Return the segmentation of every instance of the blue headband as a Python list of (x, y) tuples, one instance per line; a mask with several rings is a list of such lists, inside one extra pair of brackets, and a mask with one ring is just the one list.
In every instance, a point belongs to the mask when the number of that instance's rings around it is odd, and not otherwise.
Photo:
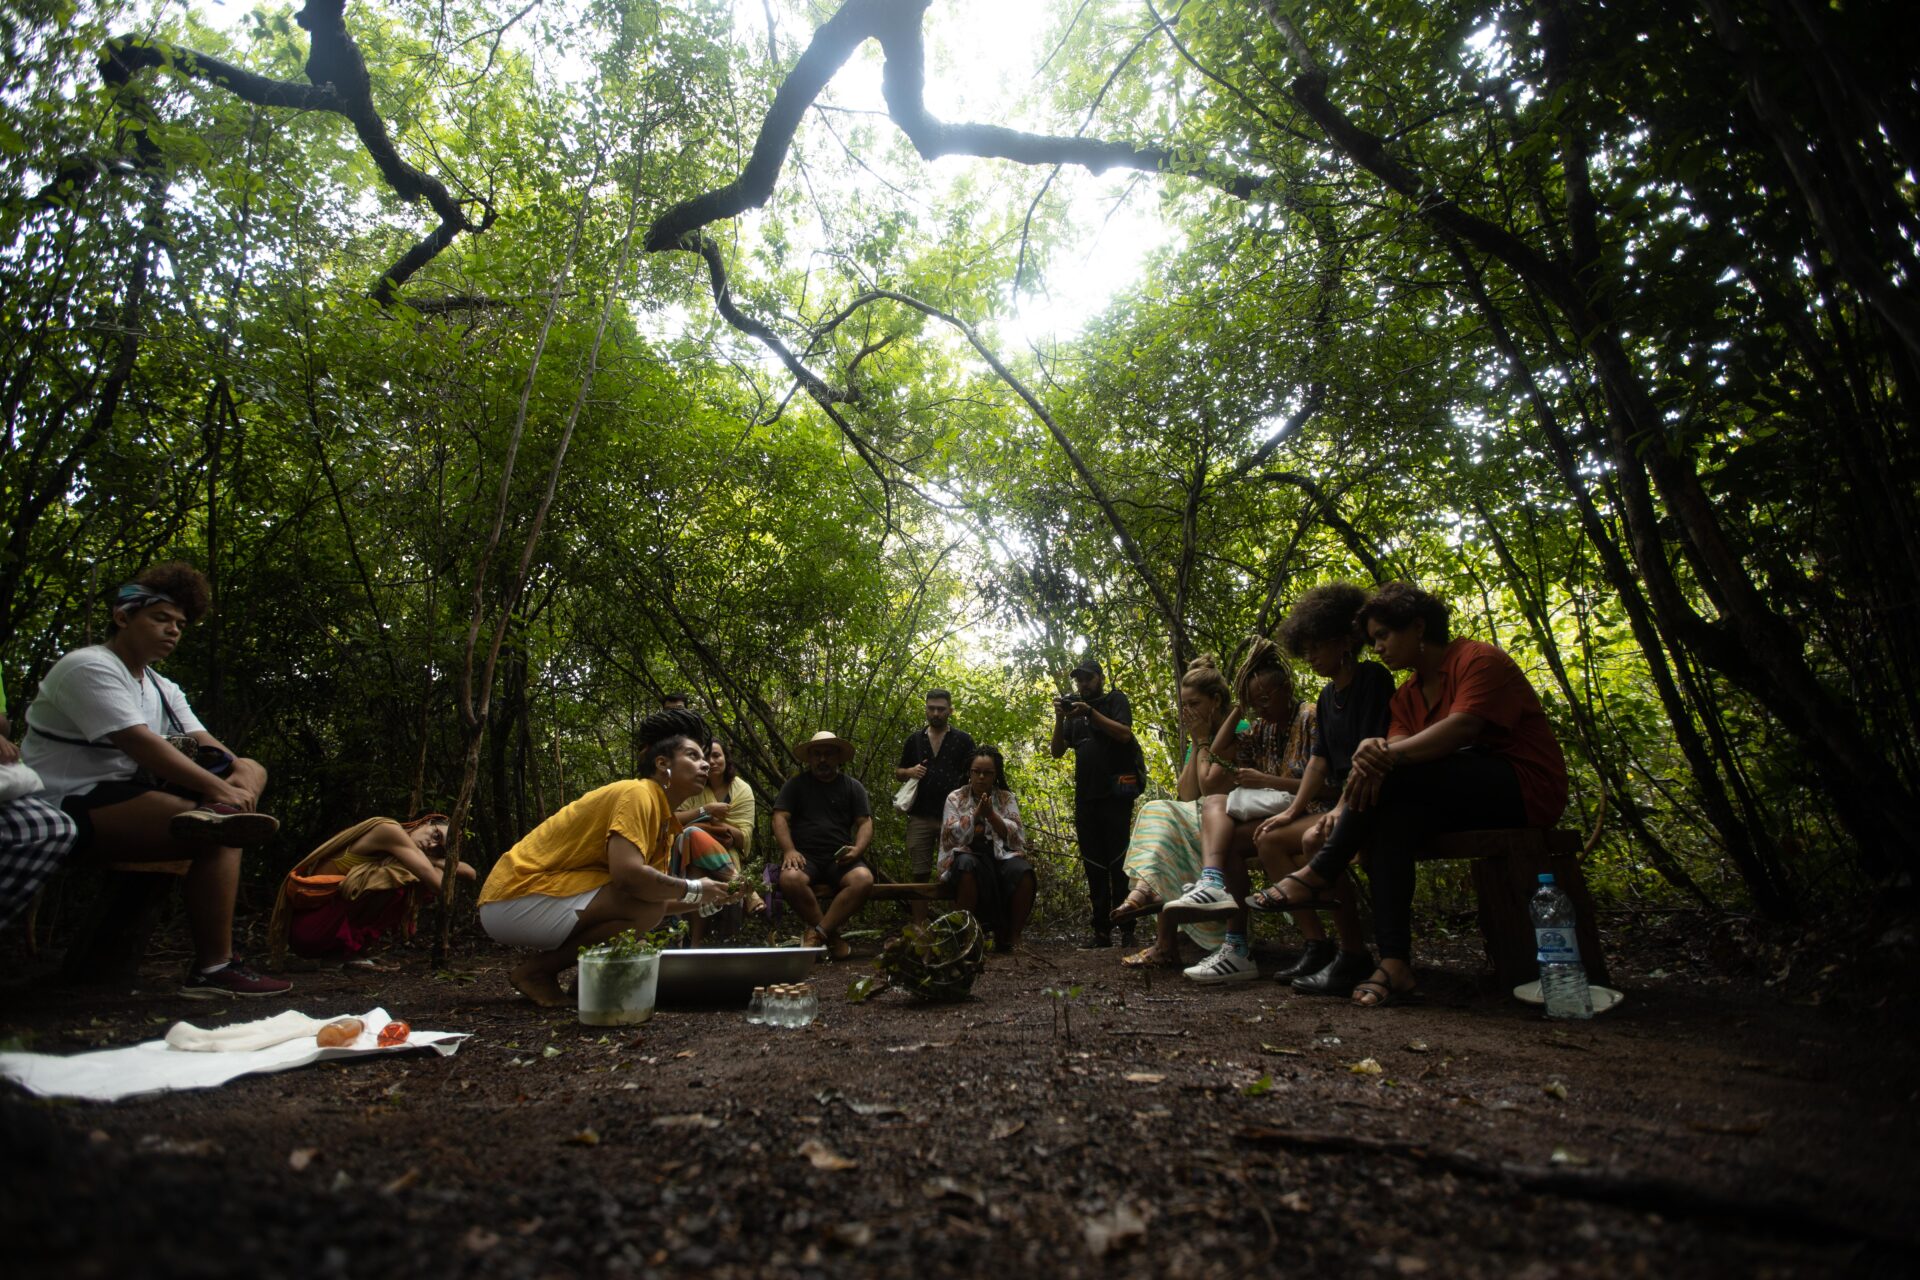
[(110, 613), (124, 608), (139, 609), (155, 603), (178, 604), (170, 595), (136, 582), (127, 582), (118, 587), (110, 607)]

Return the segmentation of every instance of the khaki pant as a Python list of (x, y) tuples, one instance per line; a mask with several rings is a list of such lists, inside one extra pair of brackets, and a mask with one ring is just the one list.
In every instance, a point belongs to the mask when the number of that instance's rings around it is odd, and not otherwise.
[(918, 884), (932, 881), (937, 858), (939, 835), (942, 823), (940, 818), (908, 815), (906, 830), (906, 847), (912, 880)]

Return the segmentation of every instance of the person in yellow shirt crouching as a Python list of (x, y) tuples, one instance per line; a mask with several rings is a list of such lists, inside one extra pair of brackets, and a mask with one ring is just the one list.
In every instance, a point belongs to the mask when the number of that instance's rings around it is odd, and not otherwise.
[(576, 964), (578, 948), (598, 944), (631, 927), (642, 934), (656, 927), (665, 914), (691, 911), (729, 897), (724, 883), (704, 878), (680, 879), (666, 874), (672, 838), (679, 829), (674, 810), (706, 785), (709, 731), (698, 715), (682, 709), (654, 712), (639, 727), (655, 776), (612, 783), (579, 797), (544, 821), (503, 855), (490, 872), (479, 899), (479, 921), (490, 938), (504, 945), (535, 950), (510, 970), (509, 979), (516, 991), (544, 1007), (562, 1007), (570, 1001), (558, 982), (561, 974)]

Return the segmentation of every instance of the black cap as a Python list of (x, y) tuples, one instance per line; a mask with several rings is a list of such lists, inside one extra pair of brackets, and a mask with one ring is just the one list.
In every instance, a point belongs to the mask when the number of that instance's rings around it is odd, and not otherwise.
[(1071, 670), (1070, 675), (1077, 677), (1083, 674), (1095, 678), (1103, 678), (1104, 674), (1101, 665), (1091, 657), (1085, 657)]

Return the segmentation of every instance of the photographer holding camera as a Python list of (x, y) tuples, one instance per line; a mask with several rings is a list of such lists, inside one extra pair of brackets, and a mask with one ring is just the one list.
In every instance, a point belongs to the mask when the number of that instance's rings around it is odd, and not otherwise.
[[(1127, 890), (1124, 866), (1133, 801), (1142, 789), (1141, 756), (1131, 728), (1132, 715), (1129, 700), (1118, 690), (1104, 691), (1104, 673), (1099, 663), (1088, 657), (1071, 670), (1075, 694), (1055, 699), (1055, 719), (1050, 749), (1056, 760), (1070, 749), (1075, 752), (1075, 833), (1091, 899), (1091, 925), (1083, 949), (1113, 946), (1111, 912)], [(1123, 943), (1131, 946), (1135, 927), (1130, 920), (1121, 926)]]

